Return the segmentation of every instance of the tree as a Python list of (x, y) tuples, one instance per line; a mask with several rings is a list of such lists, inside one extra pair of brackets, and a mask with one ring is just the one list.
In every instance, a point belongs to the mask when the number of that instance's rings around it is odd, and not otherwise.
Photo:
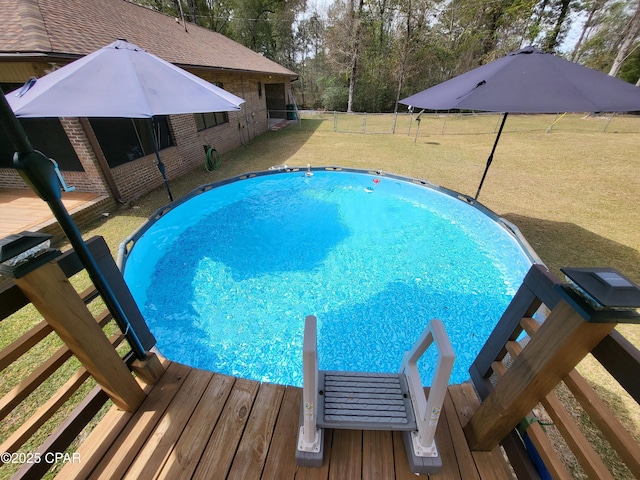
[[(629, 39), (637, 39), (639, 34), (635, 25), (638, 6), (638, 0), (630, 1), (614, 1), (607, 3), (601, 14), (592, 27), (592, 34), (581, 47), (577, 59), (587, 66), (605, 72), (611, 72), (618, 56), (618, 63), (624, 65), (625, 60), (633, 51), (633, 40), (631, 40), (631, 47), (624, 47), (625, 43), (629, 43)], [(626, 51), (622, 55), (621, 50)], [(635, 36), (633, 33), (635, 28)]]
[(410, 80), (420, 74), (417, 66), (431, 62), (423, 62), (420, 53), (426, 52), (429, 45), (436, 45), (431, 36), (431, 29), (428, 20), (437, 17), (437, 11), (440, 1), (422, 0), (405, 0), (399, 2), (398, 7), (399, 14), (397, 32), (402, 31), (402, 35), (398, 40), (399, 60), (396, 77), (397, 85), (394, 112), (398, 112), (398, 103), (402, 95), (406, 78)]
[(634, 83), (640, 75), (640, 48), (638, 44), (640, 25), (640, 0), (438, 0), (332, 0), (327, 12), (306, 11), (306, 0), (137, 0), (140, 4), (178, 17), (182, 8), (185, 19), (221, 33), (298, 73), (299, 81), (292, 84), (303, 105), (347, 111), (397, 111), (399, 99), (463, 73), (528, 44), (536, 45), (547, 51), (560, 51), (572, 19), (580, 16), (586, 19), (571, 58), (599, 70), (613, 72)]
[(347, 113), (351, 113), (353, 110), (353, 102), (357, 70), (361, 30), (361, 21), (364, 3), (364, 0), (358, 0), (358, 6), (357, 11), (354, 7), (355, 0), (350, 0), (350, 10), (352, 34), (352, 46), (350, 54), (349, 84), (347, 108)]
[(200, 25), (199, 18), (200, 17), (198, 7), (197, 0), (187, 0), (188, 16), (189, 20), (196, 25)]
[(229, 36), (230, 20), (233, 16), (233, 6), (230, 0), (201, 0), (198, 4), (199, 19), (200, 17), (199, 25), (219, 33)]
[(295, 37), (297, 54), (299, 59), (296, 66), (296, 70), (300, 75), (300, 81), (294, 84), (295, 90), (300, 92), (302, 97), (302, 105), (317, 108), (321, 107), (320, 90), (321, 77), (325, 75), (324, 48), (325, 41), (324, 38), (325, 28), (323, 20), (318, 12), (314, 11), (309, 18), (302, 19), (298, 23)]
[(618, 73), (619, 78), (631, 83), (634, 83), (638, 86), (640, 86), (640, 44), (636, 44), (633, 50), (628, 55), (626, 59), (623, 63)]
[(550, 18), (552, 22), (552, 26), (547, 32), (543, 44), (543, 50), (547, 52), (553, 52), (557, 50), (562, 40), (568, 31), (570, 24), (570, 15), (572, 8), (572, 6), (575, 2), (571, 0), (561, 0), (553, 2)]
[(640, 0), (638, 0), (634, 13), (630, 17), (629, 23), (625, 29), (625, 33), (615, 59), (609, 73), (610, 76), (616, 76), (622, 64), (631, 52), (633, 47), (633, 43), (637, 40), (640, 33)]
[(609, 0), (590, 0), (576, 7), (576, 12), (587, 12), (587, 17), (582, 27), (580, 35), (572, 51), (570, 59), (575, 62), (578, 61), (582, 52), (584, 43), (590, 38), (599, 23), (599, 20), (602, 16), (606, 6)]

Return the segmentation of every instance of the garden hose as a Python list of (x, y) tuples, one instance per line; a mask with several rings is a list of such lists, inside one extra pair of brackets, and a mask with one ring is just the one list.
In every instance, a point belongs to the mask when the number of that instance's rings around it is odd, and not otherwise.
[(216, 149), (212, 147), (207, 147), (209, 148), (205, 148), (206, 152), (205, 167), (208, 172), (211, 172), (219, 167), (221, 162), (219, 154)]

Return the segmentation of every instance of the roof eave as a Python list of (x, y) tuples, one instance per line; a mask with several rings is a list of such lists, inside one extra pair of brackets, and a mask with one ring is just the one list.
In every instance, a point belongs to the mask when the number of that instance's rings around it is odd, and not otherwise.
[(186, 70), (199, 70), (216, 71), (229, 72), (241, 74), (266, 75), (275, 75), (283, 77), (288, 77), (292, 80), (296, 79), (299, 77), (296, 73), (291, 71), (285, 72), (279, 72), (263, 70), (254, 70), (230, 68), (225, 67), (184, 64), (174, 64), (177, 66)]
[[(62, 60), (67, 61), (73, 61), (83, 57), (83, 55), (53, 52), (40, 52), (36, 51), (26, 52), (0, 52), (0, 61), (25, 62), (33, 61), (46, 62), (58, 61)], [(227, 72), (242, 74), (267, 75), (274, 75), (287, 77), (291, 80), (295, 80), (299, 77), (296, 73), (291, 71), (285, 72), (280, 72), (261, 70), (238, 69), (219, 66), (184, 64), (180, 64), (176, 63), (175, 65), (181, 68), (189, 70), (201, 70)]]

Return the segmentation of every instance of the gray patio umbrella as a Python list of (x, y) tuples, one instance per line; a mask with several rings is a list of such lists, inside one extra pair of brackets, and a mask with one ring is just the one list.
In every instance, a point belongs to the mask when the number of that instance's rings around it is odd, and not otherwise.
[(400, 103), (428, 110), (449, 110), (456, 109), (504, 112), (504, 116), (475, 197), (477, 199), (491, 162), (506, 119), (509, 113), (611, 112), (640, 111), (640, 88), (616, 78), (531, 47), (527, 47), (487, 64), (401, 100)]
[[(60, 185), (52, 163), (44, 154), (34, 149), (16, 116), (29, 117), (89, 117), (93, 116), (150, 118), (154, 115), (238, 110), (243, 100), (198, 78), (164, 61), (125, 41), (119, 40), (38, 80), (28, 82), (22, 89), (4, 96), (0, 89), (0, 125), (16, 150), (12, 163), (23, 179), (49, 206), (89, 274), (121, 330), (127, 338), (137, 359), (145, 358), (147, 345), (142, 343), (115, 293), (83, 239), (81, 234), (62, 202)], [(171, 198), (156, 143), (155, 146), (158, 164)]]
[[(239, 110), (244, 100), (124, 40), (118, 40), (41, 78), (29, 80), (24, 87), (8, 94), (6, 99), (17, 117), (103, 117), (148, 118), (150, 123), (153, 116), (186, 113), (201, 113)], [(159, 153), (155, 135), (152, 135), (157, 164), (165, 183), (170, 200), (173, 200)]]

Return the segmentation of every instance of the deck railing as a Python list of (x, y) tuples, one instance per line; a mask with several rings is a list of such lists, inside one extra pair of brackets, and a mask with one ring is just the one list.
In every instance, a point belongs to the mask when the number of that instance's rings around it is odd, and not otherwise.
[[(533, 318), (543, 305), (551, 311), (546, 323), (554, 314), (564, 326), (572, 308), (564, 300), (563, 293), (568, 287), (541, 265), (534, 265), (499, 323), (470, 369), (472, 379), (486, 407), (489, 411), (504, 381), (514, 383), (513, 376), (506, 378), (510, 368), (518, 369), (520, 380), (537, 384), (530, 388), (527, 384), (521, 388), (528, 394), (527, 402), (537, 395), (539, 403), (502, 442), (518, 478), (540, 478), (540, 473), (549, 472), (552, 478), (569, 479), (579, 476), (593, 479), (640, 478), (640, 448), (637, 431), (634, 437), (588, 381), (572, 367), (562, 378), (559, 387), (541, 393), (540, 386), (546, 380), (534, 377), (535, 366), (548, 359), (551, 363), (543, 366), (540, 377), (553, 377), (556, 369), (561, 370), (559, 357), (542, 359), (529, 355), (526, 360), (528, 374), (517, 362), (524, 350), (536, 340), (540, 343), (543, 324)], [(631, 402), (640, 403), (640, 352), (613, 328), (616, 323), (592, 323), (587, 328), (611, 331), (591, 350), (591, 355), (611, 374), (611, 384), (618, 383), (622, 395), (629, 395)], [(547, 335), (542, 344), (541, 357), (552, 356), (555, 342), (561, 345), (562, 332), (557, 331)], [(582, 347), (574, 341), (562, 347), (569, 356)], [(512, 406), (503, 398), (501, 420), (510, 415)], [(548, 430), (558, 433), (552, 441), (545, 431), (544, 423), (548, 423)], [(485, 439), (476, 437), (477, 446), (483, 446)], [(597, 437), (600, 443), (594, 445), (593, 440)], [(500, 422), (493, 420), (491, 428)], [(580, 410), (580, 416), (571, 411)]]
[[(134, 365), (140, 379), (151, 383), (159, 374), (151, 362), (137, 361), (130, 351), (123, 335), (104, 306), (95, 287), (83, 276), (83, 267), (74, 251), (68, 251), (50, 263), (46, 263), (22, 278), (0, 282), (0, 395), (0, 451), (2, 455), (1, 476), (14, 474), (13, 478), (39, 478), (53, 467), (60, 467), (66, 462), (81, 461), (74, 452), (74, 442), (91, 424), (96, 416), (110, 399), (122, 409), (134, 411), (146, 395), (127, 367)], [(103, 238), (96, 236), (86, 243), (105, 271), (116, 272), (117, 268)], [(67, 279), (74, 277), (75, 285), (90, 285), (78, 292)]]

